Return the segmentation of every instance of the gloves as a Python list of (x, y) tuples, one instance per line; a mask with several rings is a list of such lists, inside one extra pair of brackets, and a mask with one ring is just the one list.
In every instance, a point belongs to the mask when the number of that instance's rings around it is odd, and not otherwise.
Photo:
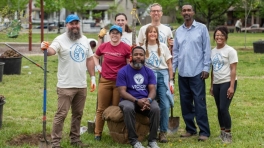
[(49, 42), (45, 41), (44, 40), (41, 44), (41, 50), (47, 50), (49, 46)]
[(96, 85), (95, 76), (91, 76), (91, 83), (90, 88), (90, 92), (92, 92), (96, 89)]
[(95, 66), (99, 73), (101, 73), (102, 69), (103, 68), (99, 65), (97, 65)]
[(106, 34), (106, 32), (107, 32), (105, 28), (102, 28), (99, 33), (98, 36), (99, 38), (103, 38)]
[(171, 93), (172, 94), (174, 94), (174, 81), (172, 80), (170, 80), (169, 85)]

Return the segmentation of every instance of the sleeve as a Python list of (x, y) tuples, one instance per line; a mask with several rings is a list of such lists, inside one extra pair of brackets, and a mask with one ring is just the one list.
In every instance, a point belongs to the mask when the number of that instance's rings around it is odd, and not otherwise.
[(55, 38), (52, 42), (50, 46), (52, 48), (57, 52), (55, 53), (59, 53), (60, 51), (60, 47), (61, 49), (60, 43), (58, 38)]
[(175, 36), (173, 46), (173, 50), (172, 54), (173, 52), (173, 57), (172, 68), (174, 73), (175, 73), (177, 68), (178, 68), (178, 63), (179, 49), (180, 48), (178, 43), (177, 36), (176, 32), (178, 31), (175, 31), (175, 35), (173, 36)]
[(203, 30), (203, 37), (202, 35), (203, 39), (202, 41), (203, 46), (202, 47), (204, 59), (203, 64), (204, 64), (203, 71), (205, 71), (209, 73), (211, 65), (211, 58), (210, 60), (211, 55), (211, 51), (210, 38), (206, 25), (205, 27), (204, 25)]
[(173, 58), (172, 57), (172, 56), (168, 47), (167, 46), (163, 46), (163, 49), (165, 53), (164, 52), (165, 56), (165, 60), (167, 60), (165, 62), (169, 59)]
[(125, 70), (125, 67), (123, 67), (123, 68), (119, 70), (117, 75), (116, 84), (117, 88), (119, 86), (127, 86), (125, 72), (124, 68)]
[(101, 44), (98, 48), (95, 53), (97, 56), (102, 56), (102, 49), (104, 48), (105, 44), (103, 44), (105, 43)]
[(228, 58), (229, 56), (229, 64), (232, 64), (238, 62), (237, 50), (236, 52), (236, 50), (232, 48), (232, 49), (229, 53)]
[(144, 44), (144, 38), (145, 34), (144, 36), (144, 30), (143, 32), (144, 28), (143, 30), (144, 26), (142, 26), (139, 31), (138, 36), (138, 43), (140, 43)]

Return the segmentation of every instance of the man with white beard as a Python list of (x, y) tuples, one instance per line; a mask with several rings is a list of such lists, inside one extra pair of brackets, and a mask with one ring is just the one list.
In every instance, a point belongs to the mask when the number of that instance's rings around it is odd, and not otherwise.
[(41, 44), (41, 50), (47, 50), (48, 57), (49, 56), (57, 54), (58, 56), (58, 71), (57, 75), (58, 81), (57, 86), (58, 102), (57, 111), (54, 118), (53, 122), (53, 126), (51, 135), (52, 139), (52, 148), (60, 148), (60, 143), (62, 136), (63, 127), (64, 121), (70, 108), (71, 108), (72, 112), (71, 127), (69, 137), (70, 135), (70, 142), (72, 146), (81, 147), (88, 147), (88, 145), (81, 142), (80, 137), (80, 126), (86, 99), (87, 93), (87, 83), (86, 68), (91, 76), (91, 85), (90, 91), (93, 92), (96, 87), (94, 67), (93, 54), (92, 50), (87, 39), (80, 31), (80, 20), (78, 16), (73, 14), (69, 14), (66, 19), (66, 32), (60, 35), (54, 39), (50, 46), (48, 42), (44, 41)]

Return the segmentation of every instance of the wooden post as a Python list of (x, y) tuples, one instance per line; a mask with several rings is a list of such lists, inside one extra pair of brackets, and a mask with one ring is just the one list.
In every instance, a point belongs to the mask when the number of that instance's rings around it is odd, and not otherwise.
[(133, 18), (132, 25), (132, 46), (136, 46), (136, 25), (137, 19), (136, 17), (137, 13), (136, 15), (137, 11), (136, 13), (137, 7), (136, 9), (137, 5), (137, 0), (133, 0), (133, 4), (132, 17)]
[(31, 16), (32, 10), (32, 0), (29, 0), (29, 51), (32, 51), (32, 14)]

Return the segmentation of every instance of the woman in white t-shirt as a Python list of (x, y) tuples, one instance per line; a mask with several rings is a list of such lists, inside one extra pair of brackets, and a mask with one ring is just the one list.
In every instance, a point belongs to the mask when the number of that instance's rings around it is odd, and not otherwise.
[(156, 96), (158, 103), (159, 101), (160, 113), (160, 126), (159, 141), (163, 143), (167, 143), (167, 139), (166, 134), (168, 129), (169, 113), (171, 107), (174, 103), (173, 99), (174, 85), (173, 77), (172, 66), (171, 60), (172, 56), (166, 44), (160, 42), (158, 36), (159, 38), (159, 32), (157, 27), (155, 26), (149, 25), (147, 28), (145, 33), (146, 37), (145, 45), (141, 46), (146, 50), (146, 66), (153, 70), (157, 80), (157, 91)]
[(210, 94), (214, 97), (217, 108), (218, 114), (218, 119), (221, 132), (220, 133), (220, 137), (224, 143), (232, 143), (231, 126), (231, 117), (229, 112), (229, 108), (235, 92), (236, 90), (237, 82), (236, 71), (238, 59), (237, 53), (235, 49), (227, 45), (226, 42), (228, 38), (228, 28), (223, 26), (216, 29), (214, 33), (214, 39), (217, 45), (211, 52), (212, 69), (211, 76), (211, 83)]
[[(129, 45), (130, 46), (132, 46), (132, 30), (129, 28), (127, 20), (127, 16), (123, 13), (117, 13), (115, 16), (115, 24), (121, 27), (122, 27), (123, 33), (121, 39), (121, 41)], [(98, 41), (99, 45), (103, 42), (108, 42), (110, 41), (110, 39), (109, 33), (108, 31), (105, 35), (104, 34), (100, 32), (99, 35), (98, 34), (99, 38)], [(138, 44), (138, 40), (136, 36), (136, 44)], [(101, 36), (100, 34), (102, 34), (105, 36), (103, 37)], [(104, 39), (102, 42), (102, 38), (105, 38)]]

